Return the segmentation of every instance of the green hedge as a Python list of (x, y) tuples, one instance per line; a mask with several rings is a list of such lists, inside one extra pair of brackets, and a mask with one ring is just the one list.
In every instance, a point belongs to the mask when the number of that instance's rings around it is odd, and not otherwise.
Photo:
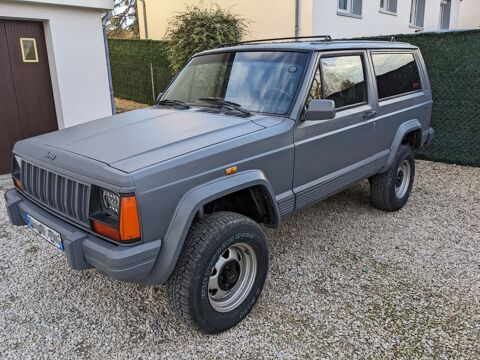
[[(470, 31), (456, 31), (414, 34), (410, 35), (394, 35), (396, 41), (408, 42), (419, 47), (425, 60), (432, 88), (432, 93), (434, 101), (432, 122), (437, 134), (432, 144), (418, 152), (418, 157), (430, 160), (476, 166), (480, 166), (480, 31), (475, 29)], [(376, 39), (390, 39), (390, 37)]]
[[(142, 103), (153, 104), (155, 96), (164, 90), (169, 83), (172, 77), (167, 58), (166, 47), (165, 41), (109, 39), (109, 45), (113, 84), (115, 96)], [(152, 74), (153, 76), (153, 87), (152, 84)]]

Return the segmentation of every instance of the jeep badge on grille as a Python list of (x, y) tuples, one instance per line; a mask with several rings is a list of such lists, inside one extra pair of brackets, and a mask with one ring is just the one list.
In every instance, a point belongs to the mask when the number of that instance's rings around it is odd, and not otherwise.
[(50, 152), (46, 152), (48, 153), (45, 156), (45, 158), (53, 161), (54, 159), (55, 161), (56, 155)]

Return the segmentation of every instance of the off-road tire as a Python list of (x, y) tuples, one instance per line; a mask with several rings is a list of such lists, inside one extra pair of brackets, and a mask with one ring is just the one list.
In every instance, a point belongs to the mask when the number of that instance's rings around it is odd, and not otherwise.
[[(219, 212), (206, 215), (191, 226), (175, 269), (168, 282), (170, 301), (172, 307), (177, 314), (188, 323), (207, 333), (218, 333), (226, 330), (234, 326), (244, 319), (249, 313), (258, 299), (264, 286), (268, 270), (268, 248), (265, 236), (260, 226), (251, 219), (240, 214), (229, 212)], [(246, 298), (231, 311), (221, 312), (214, 310), (209, 298), (209, 280), (212, 275), (212, 271), (222, 254), (236, 244), (239, 245), (244, 244), (254, 251), (257, 264), (250, 291), (245, 290)]]
[[(415, 165), (413, 152), (410, 146), (405, 145), (401, 145), (390, 168), (386, 172), (378, 174), (370, 178), (371, 201), (374, 207), (386, 211), (396, 211), (402, 208), (408, 200), (413, 186), (415, 173)], [(408, 163), (410, 170), (408, 187), (406, 186), (400, 197), (396, 192), (396, 181), (398, 181), (399, 168), (403, 165), (401, 164), (407, 165)]]

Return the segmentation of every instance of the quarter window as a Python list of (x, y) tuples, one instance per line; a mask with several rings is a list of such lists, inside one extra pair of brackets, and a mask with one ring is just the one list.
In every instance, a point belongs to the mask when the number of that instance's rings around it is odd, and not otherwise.
[(331, 57), (321, 58), (321, 64), (323, 77), (322, 98), (333, 100), (337, 109), (367, 102), (367, 95), (362, 58), (360, 55), (352, 55), (350, 56)]
[(398, 53), (394, 54), (382, 53), (372, 54), (372, 55), (378, 91), (379, 100), (415, 91), (421, 90), (421, 83), (418, 68), (414, 57), (412, 53)]
[(308, 96), (308, 100), (316, 100), (321, 99), (323, 98), (322, 85), (321, 74), (320, 67), (317, 67), (311, 88)]

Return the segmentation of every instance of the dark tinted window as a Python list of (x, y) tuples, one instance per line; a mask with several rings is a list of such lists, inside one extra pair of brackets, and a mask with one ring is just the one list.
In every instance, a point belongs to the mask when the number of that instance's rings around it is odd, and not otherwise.
[(329, 99), (334, 101), (337, 108), (363, 103), (367, 101), (366, 88), (362, 58), (360, 55), (354, 55), (352, 56), (343, 56), (322, 58), (321, 63), (323, 75), (323, 93), (325, 99)]
[(373, 54), (372, 57), (376, 76), (379, 99), (382, 99), (410, 92), (421, 90), (421, 82), (416, 62), (412, 53), (407, 53), (401, 54)]

